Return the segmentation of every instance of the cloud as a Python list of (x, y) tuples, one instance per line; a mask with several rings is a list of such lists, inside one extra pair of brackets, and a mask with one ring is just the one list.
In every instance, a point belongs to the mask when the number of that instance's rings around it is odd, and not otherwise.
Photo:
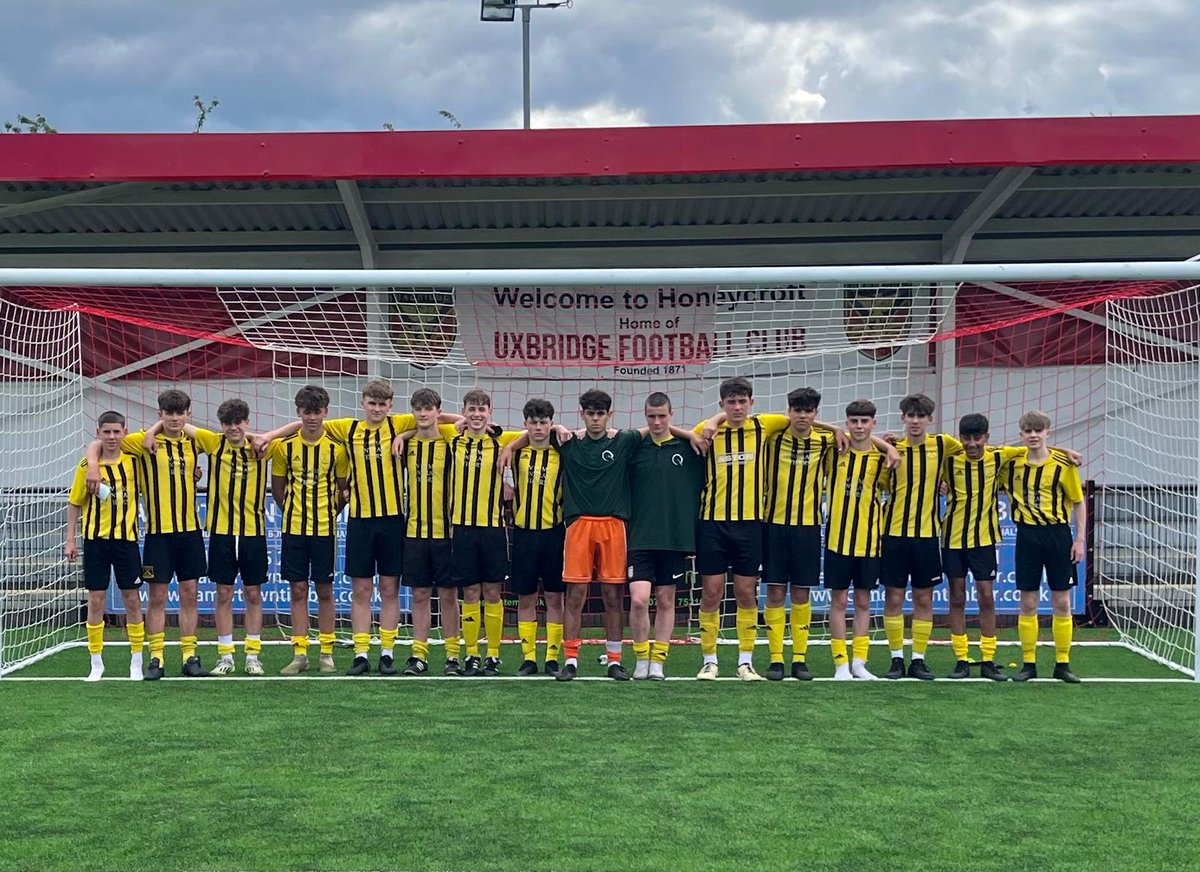
[(32, 102), (31, 94), (20, 85), (4, 71), (0, 68), (0, 104), (3, 108), (0, 116), (14, 122), (17, 114), (35, 115), (37, 111), (27, 104)]
[[(577, 0), (574, 8), (536, 11), (531, 28), (532, 91), (536, 125), (692, 124), (1095, 113), (1200, 112), (1200, 71), (1195, 64), (1191, 0), (987, 0), (968, 4), (949, 0), (764, 0), (664, 2), (641, 0)], [(193, 93), (222, 100), (206, 130), (322, 129), (445, 128), (439, 110), (450, 110), (468, 127), (520, 126), (521, 25), (481, 23), (476, 2), (436, 0), (365, 0), (334, 8), (322, 0), (212, 0), (203, 4), (147, 4), (123, 0), (11, 0), (5, 7), (7, 31), (19, 34), (0, 59), (0, 113), (43, 113), (62, 130), (190, 130)]]
[(132, 69), (143, 68), (164, 59), (159, 44), (145, 36), (117, 37), (108, 35), (90, 36), (82, 33), (79, 38), (60, 43), (55, 49), (51, 57), (56, 66), (69, 72), (104, 76)]
[[(610, 99), (607, 99), (576, 107), (547, 106), (531, 110), (531, 126), (538, 129), (553, 128), (632, 127), (639, 126), (646, 126), (648, 122), (642, 109), (616, 106)], [(518, 112), (507, 119), (506, 127), (519, 127), (523, 122), (522, 114)]]

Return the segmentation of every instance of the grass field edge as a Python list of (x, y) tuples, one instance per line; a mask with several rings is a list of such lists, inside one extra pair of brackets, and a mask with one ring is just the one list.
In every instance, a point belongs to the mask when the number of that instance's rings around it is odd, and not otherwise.
[[(234, 676), (212, 677), (208, 683), (258, 682), (299, 682), (303, 681), (363, 683), (376, 683), (380, 681), (401, 684), (420, 684), (439, 681), (454, 683), (480, 682), (489, 684), (519, 682), (534, 682), (551, 683), (547, 676), (505, 676), (481, 678), (429, 675), (412, 678), (366, 678), (358, 676), (321, 675), (297, 676), (264, 675), (260, 676)], [(1170, 684), (1193, 685), (1198, 683), (1190, 678), (1089, 677), (1083, 681), (1088, 684)], [(82, 676), (7, 676), (1, 682), (69, 682), (92, 683)], [(577, 676), (572, 682), (594, 682), (617, 686), (626, 683), (603, 676)], [(937, 681), (936, 685), (994, 684), (999, 683), (983, 678)], [(815, 677), (812, 682), (868, 685), (880, 682), (854, 680), (848, 681), (827, 677)], [(99, 680), (107, 683), (135, 681), (125, 676), (113, 675)], [(160, 681), (196, 684), (198, 680), (181, 677), (168, 677)], [(665, 680), (672, 683), (695, 682), (694, 678), (679, 676)], [(735, 677), (713, 679), (719, 683), (747, 683)], [(1060, 683), (1054, 678), (1041, 678), (1032, 680), (1037, 683)], [(886, 683), (913, 686), (912, 681)], [(788, 681), (789, 686), (798, 682)], [(649, 684), (657, 682), (638, 682)]]

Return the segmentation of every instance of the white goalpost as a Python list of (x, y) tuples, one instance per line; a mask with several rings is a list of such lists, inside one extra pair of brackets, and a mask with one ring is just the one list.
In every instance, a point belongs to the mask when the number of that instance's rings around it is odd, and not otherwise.
[[(753, 382), (756, 413), (785, 413), (787, 391), (808, 385), (822, 392), (821, 418), (840, 422), (848, 401), (870, 398), (879, 408), (877, 432), (900, 430), (899, 399), (915, 391), (935, 399), (937, 432), (955, 433), (962, 414), (988, 414), (993, 443), (1014, 442), (1019, 414), (1038, 407), (1054, 419), (1052, 442), (1083, 452), (1091, 521), (1076, 608), (1081, 620), (1116, 629), (1120, 645), (1195, 678), (1200, 645), (1200, 262), (1124, 262), (1103, 263), (633, 269), (351, 270), (0, 269), (0, 676), (82, 641), (81, 573), (61, 556), (66, 488), (99, 412), (112, 408), (127, 415), (132, 431), (155, 421), (158, 392), (177, 386), (192, 396), (194, 422), (217, 430), (216, 407), (226, 398), (241, 397), (251, 406), (251, 429), (266, 430), (294, 417), (293, 396), (303, 384), (321, 384), (332, 395), (330, 417), (357, 417), (363, 383), (385, 378), (396, 392), (394, 413), (407, 411), (407, 396), (423, 385), (439, 391), (446, 411), (458, 411), (465, 392), (480, 386), (491, 394), (497, 423), (519, 430), (524, 401), (541, 396), (555, 404), (557, 420), (574, 425), (580, 391), (599, 386), (613, 394), (616, 426), (639, 426), (645, 395), (659, 389), (672, 398), (676, 423), (690, 426), (716, 412), (718, 384), (733, 375)], [(286, 585), (273, 580), (264, 591), (269, 621), (286, 637)], [(677, 638), (694, 633), (698, 590), (680, 593)], [(1011, 548), (1002, 542), (998, 606), (1011, 615)], [(814, 592), (814, 639), (828, 635), (822, 595)], [(338, 611), (348, 628), (348, 601)]]
[(68, 310), (47, 310), (0, 298), (0, 473), (0, 674), (51, 654), (78, 640), (80, 624), (78, 578), (68, 570), (62, 548), (65, 496), (62, 483), (71, 456), (78, 453), (84, 409), (79, 314)]

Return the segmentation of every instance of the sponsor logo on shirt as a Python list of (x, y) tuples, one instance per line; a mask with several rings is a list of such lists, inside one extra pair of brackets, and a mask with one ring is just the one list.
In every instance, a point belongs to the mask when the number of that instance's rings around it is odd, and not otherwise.
[(738, 452), (727, 454), (718, 454), (716, 457), (716, 463), (723, 465), (730, 465), (742, 463), (751, 462), (755, 459), (756, 455), (754, 452)]

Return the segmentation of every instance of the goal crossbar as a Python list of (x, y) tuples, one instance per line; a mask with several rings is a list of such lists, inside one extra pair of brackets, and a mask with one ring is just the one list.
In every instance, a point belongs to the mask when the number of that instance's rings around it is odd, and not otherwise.
[(990, 264), (952, 264), (744, 267), (488, 269), (372, 269), (138, 269), (116, 268), (0, 268), (0, 286), (34, 285), (47, 286), (96, 285), (130, 287), (288, 286), (295, 287), (414, 287), (555, 284), (588, 286), (686, 284), (767, 285), (793, 282), (882, 284), (987, 282), (1200, 280), (1200, 261), (1128, 261), (1110, 262)]

